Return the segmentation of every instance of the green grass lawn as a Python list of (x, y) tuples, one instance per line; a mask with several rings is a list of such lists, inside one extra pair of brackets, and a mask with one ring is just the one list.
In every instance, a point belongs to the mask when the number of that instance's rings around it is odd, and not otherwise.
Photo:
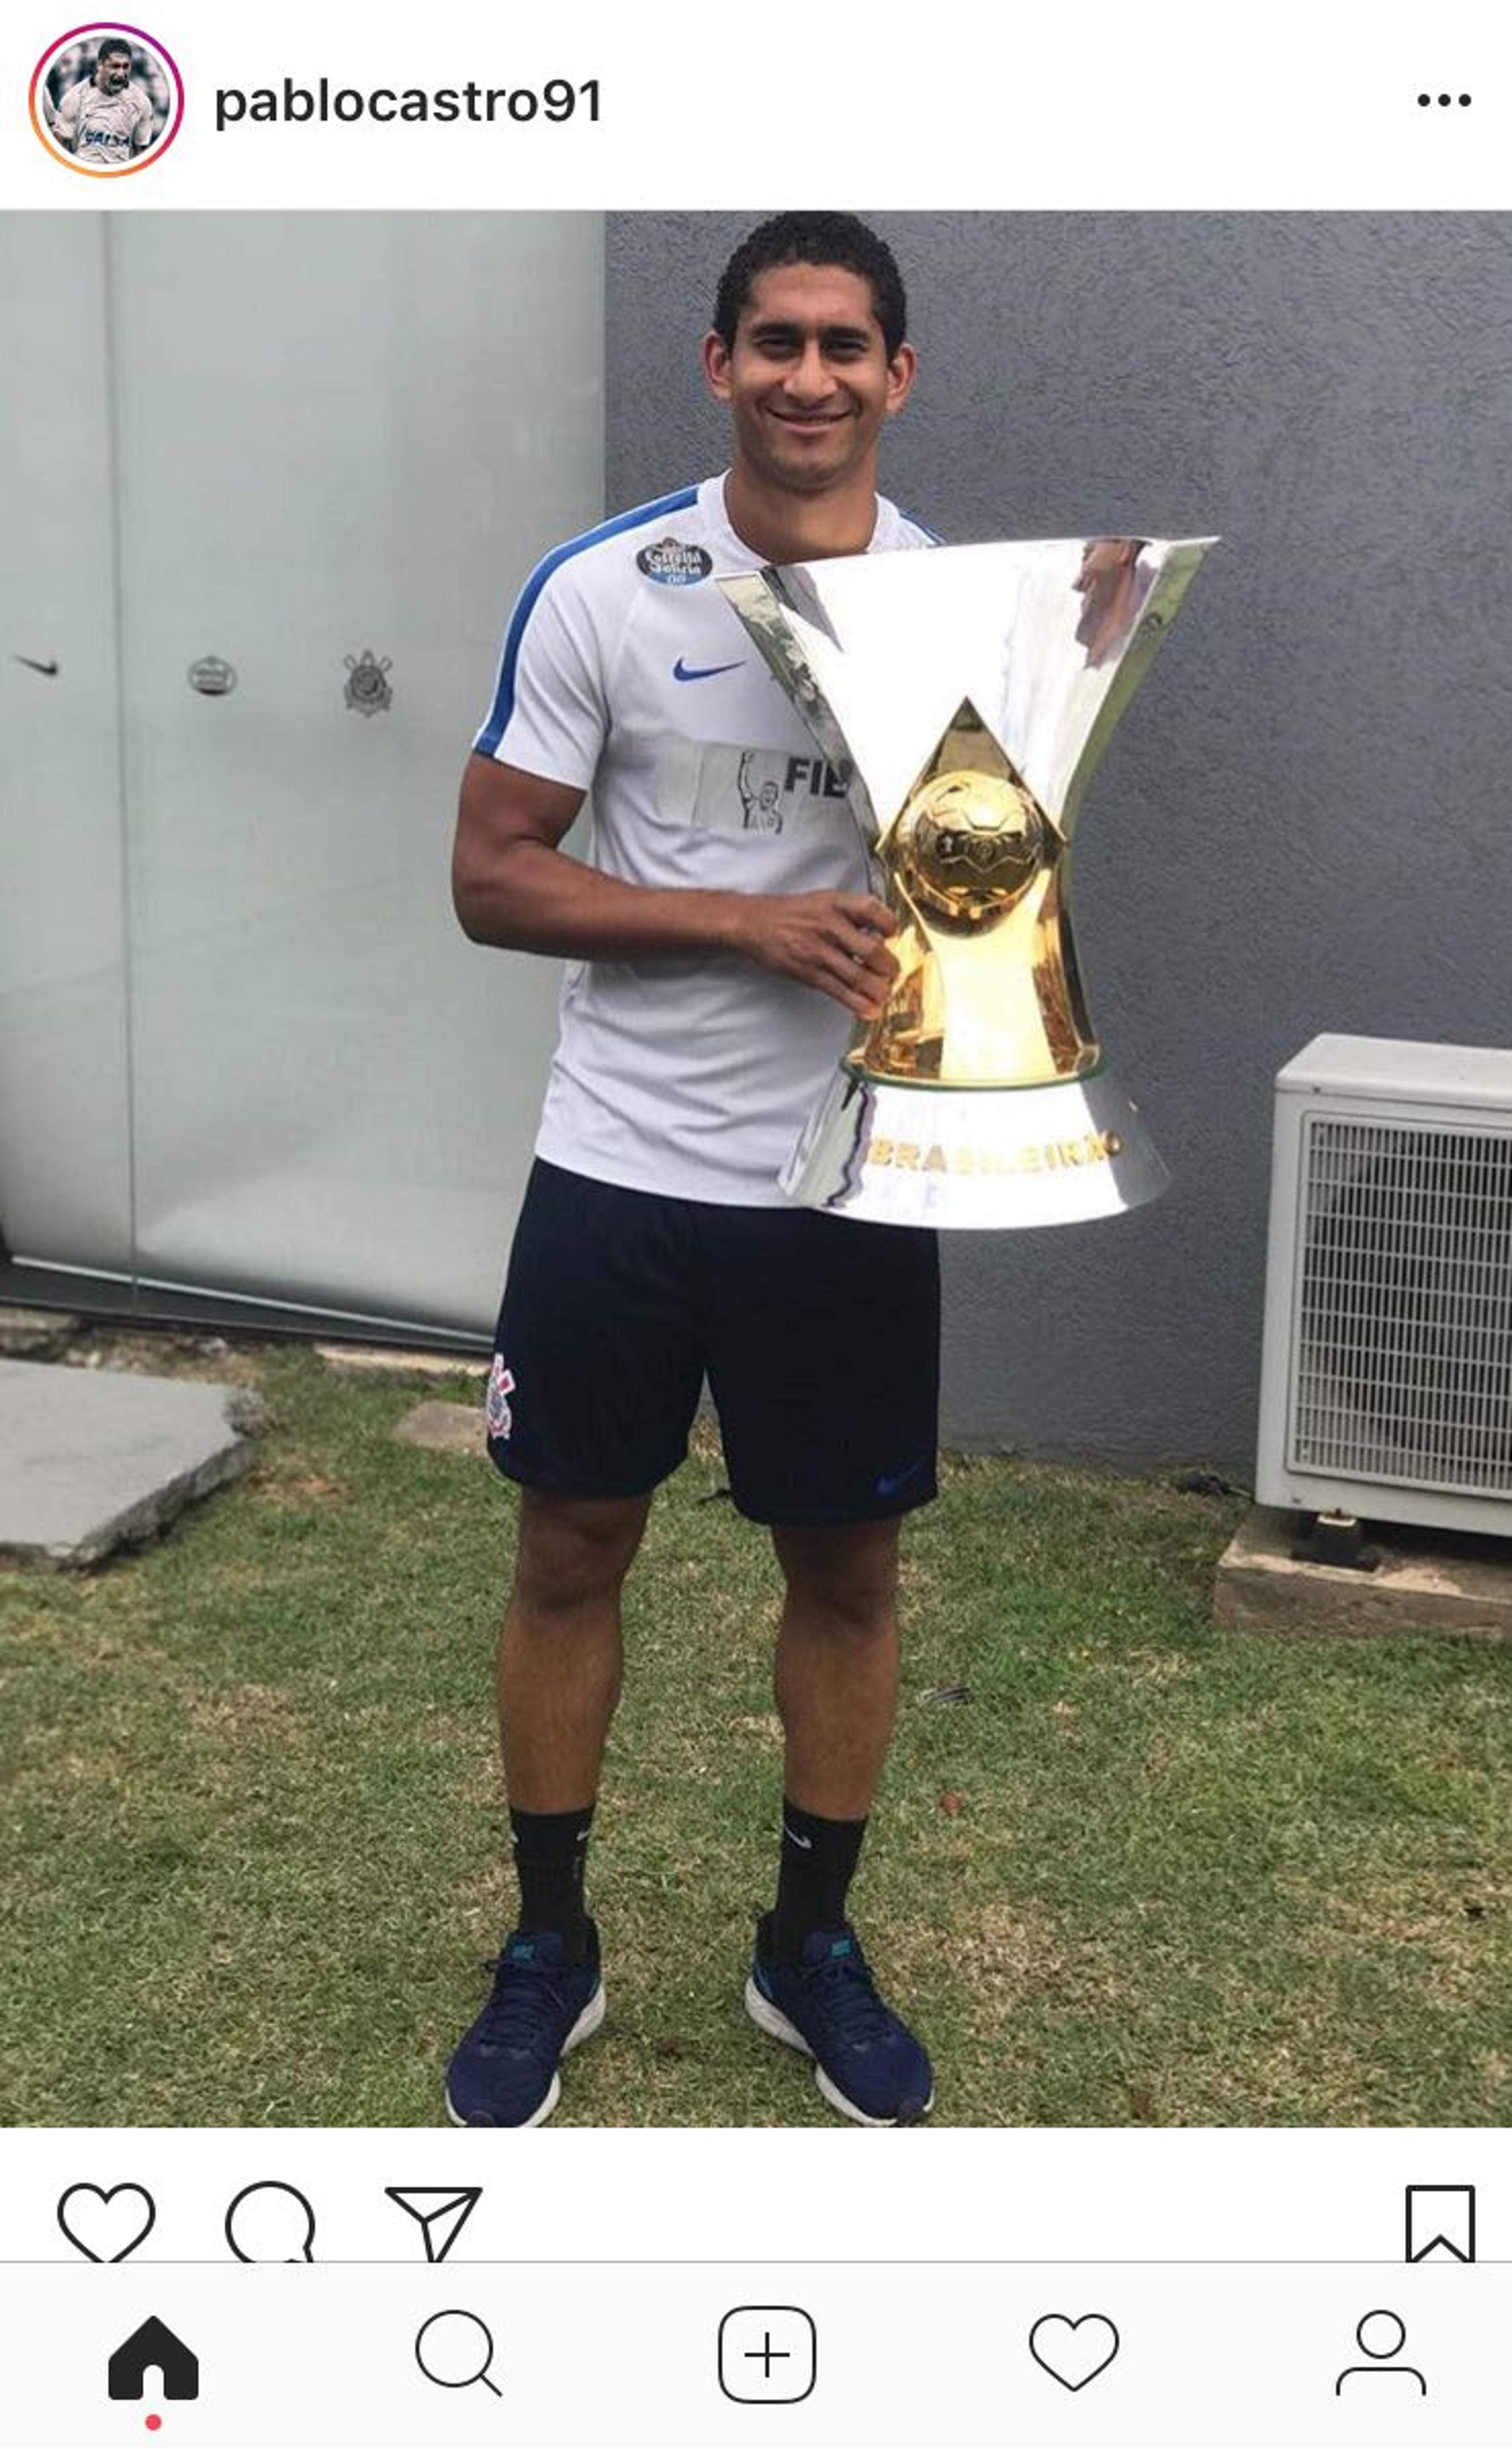
[[(1364, 1643), (1220, 1637), (1209, 1620), (1212, 1571), (1239, 1509), (1158, 1482), (958, 1457), (905, 1535), (905, 1685), (896, 1739), (852, 1903), (880, 1976), (932, 2048), (940, 2121), (955, 2124), (1502, 2124), (1512, 2117), (1512, 1649), (1443, 1636)], [(103, 1338), (107, 1360), (258, 1384), (269, 1411), (253, 1474), (183, 1517), (160, 1545), (84, 1576), (0, 1573), (4, 1981), (0, 1986), (0, 2114), (9, 2124), (436, 2124), (448, 2052), (481, 1996), (505, 1917), (489, 1652), (513, 1543), (514, 1499), (483, 1458), (439, 1456), (392, 1440), (393, 1423), (422, 1397), (478, 1400), (477, 1383), (338, 1376), (304, 1348), (246, 1345), (220, 1359)], [(828, 2123), (807, 2067), (752, 2028), (739, 2006), (753, 1918), (770, 1898), (781, 1770), (769, 1666), (778, 1591), (768, 1542), (721, 1500), (718, 1452), (706, 1437), (660, 1499), (627, 1598), (627, 1675), (590, 1858), (591, 1894), (604, 1938), (609, 2020), (570, 2066), (558, 2120), (592, 2125)]]

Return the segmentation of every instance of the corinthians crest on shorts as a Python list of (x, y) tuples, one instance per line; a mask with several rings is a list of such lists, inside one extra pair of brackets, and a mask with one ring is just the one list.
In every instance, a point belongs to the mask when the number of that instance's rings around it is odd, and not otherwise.
[(488, 1436), (493, 1439), (507, 1439), (512, 1427), (512, 1416), (507, 1398), (515, 1390), (515, 1379), (505, 1364), (502, 1355), (495, 1354), (493, 1360), (487, 1393), (486, 1420)]

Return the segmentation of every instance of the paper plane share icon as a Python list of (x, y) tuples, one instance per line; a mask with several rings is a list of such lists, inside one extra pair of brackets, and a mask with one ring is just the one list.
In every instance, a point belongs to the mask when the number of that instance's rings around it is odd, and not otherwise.
[(444, 2261), (480, 2198), (481, 2187), (403, 2188), (385, 2187), (386, 2194), (417, 2221), (421, 2228), (427, 2262), (436, 2265)]

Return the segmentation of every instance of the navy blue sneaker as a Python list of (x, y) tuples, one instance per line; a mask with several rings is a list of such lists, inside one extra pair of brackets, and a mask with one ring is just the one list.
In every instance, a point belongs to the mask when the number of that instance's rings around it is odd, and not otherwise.
[(590, 1919), (586, 1952), (581, 1963), (567, 1964), (564, 1940), (556, 1933), (513, 1933), (494, 1965), (495, 1978), (489, 2000), (457, 2047), (449, 2072), (446, 2108), (456, 2126), (534, 2127), (546, 2119), (560, 2098), (559, 2062), (600, 2027), (605, 2012), (597, 1928)]
[(815, 2059), (817, 2086), (826, 2099), (851, 2118), (868, 2126), (896, 2126), (920, 2121), (932, 2106), (934, 2094), (931, 2066), (922, 2046), (880, 1997), (857, 1938), (850, 1926), (809, 1934), (798, 1963), (780, 1962), (773, 1954), (773, 1916), (758, 1921), (752, 1971), (745, 1992), (746, 2011), (764, 2032)]

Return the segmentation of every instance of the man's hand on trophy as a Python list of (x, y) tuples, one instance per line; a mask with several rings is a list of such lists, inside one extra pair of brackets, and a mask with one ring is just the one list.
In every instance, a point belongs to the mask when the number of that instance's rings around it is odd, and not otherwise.
[(860, 1019), (871, 1020), (881, 1015), (899, 966), (885, 938), (896, 931), (898, 920), (884, 901), (869, 894), (825, 891), (811, 894), (740, 897), (736, 949), (774, 973), (828, 993)]

